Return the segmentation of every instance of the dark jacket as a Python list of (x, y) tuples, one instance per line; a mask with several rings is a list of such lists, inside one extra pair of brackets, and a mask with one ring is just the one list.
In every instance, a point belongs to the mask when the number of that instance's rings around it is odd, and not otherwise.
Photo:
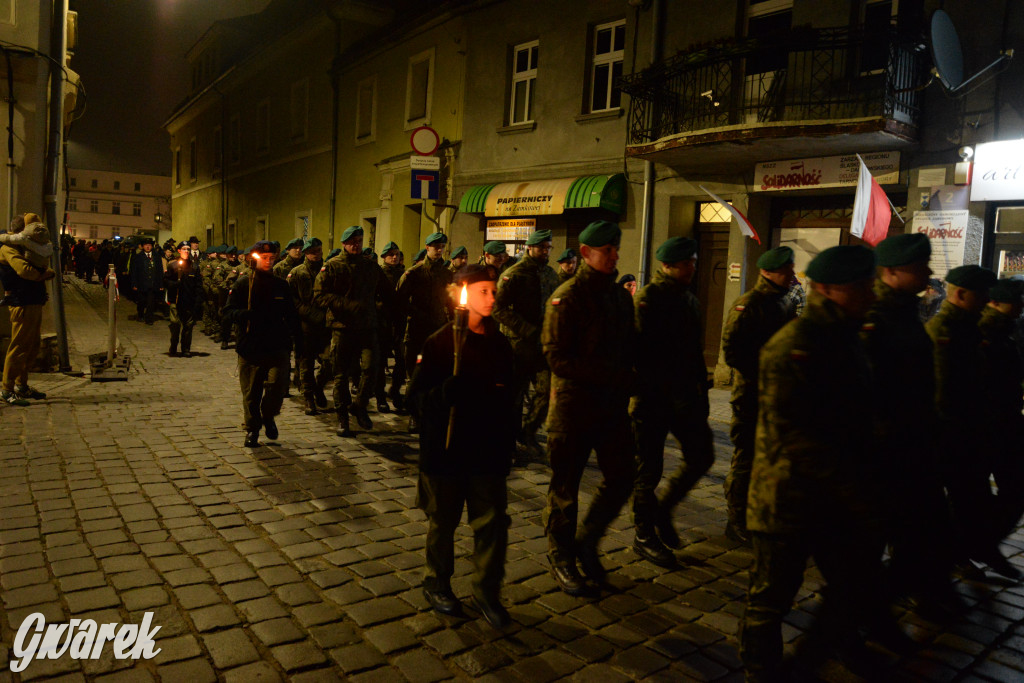
[[(427, 339), (408, 390), (411, 408), (420, 420), (420, 470), (426, 474), (441, 475), (481, 475), (508, 474), (519, 423), (513, 407), (512, 348), (490, 319), (485, 321), (487, 334), (476, 334), (468, 331), (461, 351), (459, 377), (453, 377), (454, 334), (452, 324), (447, 324)], [(450, 448), (445, 448), (450, 410), (455, 405), (455, 424)]]
[(985, 307), (978, 326), (984, 340), (982, 351), (985, 362), (985, 395), (987, 403), (987, 415), (990, 422), (997, 430), (1009, 428), (1011, 422), (1020, 422), (1024, 403), (1024, 369), (1014, 336), (1016, 320), (992, 307)]
[(161, 257), (154, 252), (147, 255), (143, 250), (132, 256), (130, 268), (131, 286), (141, 291), (161, 288), (163, 270)]
[(508, 337), (516, 354), (520, 371), (530, 374), (544, 367), (540, 340), (546, 302), (559, 284), (557, 276), (546, 262), (526, 255), (523, 259), (507, 270), (500, 276), (493, 313), (493, 317), (500, 323), (502, 333)]
[[(397, 294), (397, 304), (400, 317), (407, 318), (407, 333), (413, 339), (423, 339), (439, 329), (448, 321), (450, 312), (454, 307), (447, 293), (447, 287), (452, 281), (453, 275), (444, 265), (443, 258), (432, 261), (426, 258), (405, 272), (400, 279)], [(399, 327), (406, 323), (406, 320), (401, 320)]]
[(6, 245), (0, 247), (0, 283), (5, 291), (4, 302), (10, 306), (44, 305), (48, 297), (45, 280), (50, 269), (46, 268), (41, 270), (30, 263), (20, 250), (14, 247)]
[[(252, 274), (243, 275), (235, 283), (229, 294), (222, 314), (227, 321), (238, 326), (236, 352), (248, 361), (256, 363), (289, 355), (294, 339), (297, 350), (301, 348), (302, 334), (298, 316), (288, 284), (285, 280), (257, 270)], [(253, 289), (250, 305), (249, 291), (251, 285)]]
[(199, 268), (189, 260), (174, 259), (169, 262), (163, 276), (163, 282), (167, 292), (167, 303), (175, 305), (180, 309), (192, 310), (197, 314), (202, 310), (204, 298), (203, 284)]
[(315, 303), (327, 312), (326, 322), (328, 327), (334, 329), (366, 330), (378, 328), (376, 300), (381, 299), (385, 315), (390, 314), (394, 301), (393, 289), (379, 265), (368, 260), (360, 254), (342, 253), (326, 262), (316, 278), (314, 288)]

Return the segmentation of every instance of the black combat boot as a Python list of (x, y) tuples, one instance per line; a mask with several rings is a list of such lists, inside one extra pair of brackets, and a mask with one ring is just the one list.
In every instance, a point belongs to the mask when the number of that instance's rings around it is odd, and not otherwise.
[(350, 428), (349, 423), (349, 411), (345, 408), (338, 408), (337, 413), (339, 426), (336, 432), (337, 435), (343, 437), (350, 437), (354, 435)]
[(311, 391), (304, 394), (305, 415), (317, 415), (317, 408), (314, 394)]
[(178, 354), (179, 333), (176, 331), (172, 331), (171, 336), (170, 347), (168, 353), (168, 355), (175, 358)]
[(390, 413), (391, 409), (389, 405), (385, 396), (381, 395), (376, 398), (376, 405), (378, 413)]
[(357, 404), (352, 404), (351, 411), (360, 427), (365, 430), (370, 430), (373, 428), (373, 424), (365, 406)]
[(321, 386), (317, 386), (313, 393), (316, 406), (319, 408), (327, 408), (327, 400), (322, 387)]

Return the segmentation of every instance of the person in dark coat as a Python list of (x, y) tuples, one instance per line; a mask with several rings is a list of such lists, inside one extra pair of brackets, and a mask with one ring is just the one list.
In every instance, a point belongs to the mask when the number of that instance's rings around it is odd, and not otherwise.
[[(453, 324), (446, 324), (425, 341), (408, 393), (411, 408), (420, 420), (420, 471), (418, 487), (419, 504), (429, 519), (423, 592), (431, 607), (444, 614), (460, 616), (463, 607), (452, 591), (450, 581), (454, 571), (454, 534), (465, 506), (474, 535), (473, 599), (485, 618), (497, 629), (508, 625), (510, 617), (498, 598), (504, 573), (508, 528), (506, 479), (510, 469), (518, 421), (513, 405), (512, 348), (490, 316), (495, 303), (497, 271), (489, 266), (476, 265), (460, 270), (457, 283), (467, 287), (467, 326), (459, 354), (459, 374), (453, 375), (455, 344)], [(448, 444), (449, 423), (452, 430)]]
[(154, 320), (156, 297), (163, 289), (163, 271), (161, 258), (153, 252), (153, 239), (147, 239), (142, 242), (141, 251), (133, 255), (130, 270), (130, 277), (137, 308), (137, 321), (143, 321), (148, 325), (152, 325)]
[(169, 312), (171, 341), (168, 354), (173, 357), (178, 355), (179, 336), (181, 345), (181, 355), (187, 358), (191, 357), (191, 344), (194, 325), (201, 316), (204, 302), (204, 293), (199, 262), (192, 259), (189, 242), (181, 242), (178, 246), (179, 259), (169, 261), (163, 279)]
[(230, 291), (222, 315), (228, 324), (237, 325), (236, 350), (246, 432), (245, 447), (259, 446), (259, 432), (262, 427), (268, 440), (277, 440), (278, 430), (274, 418), (279, 414), (288, 383), (288, 361), (293, 342), (300, 355), (303, 341), (299, 318), (288, 283), (272, 274), (274, 249), (270, 241), (260, 240), (251, 250), (255, 266), (253, 273), (240, 276)]

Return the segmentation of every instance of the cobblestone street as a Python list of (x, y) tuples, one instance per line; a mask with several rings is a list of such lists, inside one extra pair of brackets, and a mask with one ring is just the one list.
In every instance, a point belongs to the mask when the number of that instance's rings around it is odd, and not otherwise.
[[(548, 572), (542, 514), (549, 474), (545, 462), (517, 464), (509, 479), (511, 527), (504, 598), (515, 623), (502, 634), (472, 612), (467, 620), (447, 620), (428, 610), (420, 589), (426, 523), (415, 505), (417, 441), (405, 431), (407, 418), (372, 413), (376, 430), (349, 438), (336, 437), (334, 413), (306, 417), (294, 392), (279, 417), (280, 439), (255, 449), (242, 448), (241, 408), (234, 351), (224, 351), (196, 330), (192, 359), (169, 357), (166, 321), (149, 326), (126, 320), (134, 305), (119, 303), (120, 339), (132, 361), (130, 381), (101, 383), (59, 374), (33, 375), (32, 383), (49, 397), (26, 408), (0, 407), (0, 576), (3, 616), (0, 626), (0, 681), (36, 679), (118, 681), (411, 681), (422, 683), (452, 678), (539, 683), (565, 678), (583, 681), (742, 680), (735, 640), (752, 555), (723, 536), (725, 517), (722, 483), (729, 463), (727, 392), (714, 390), (712, 413), (718, 462), (676, 512), (685, 541), (676, 570), (660, 569), (634, 555), (629, 511), (622, 513), (601, 547), (615, 590), (590, 599), (563, 595)], [(821, 663), (816, 675), (829, 680), (1018, 681), (1024, 679), (1024, 585), (994, 581), (956, 585), (972, 610), (943, 625), (901, 612), (901, 625), (923, 648), (903, 659), (878, 649), (874, 673), (857, 676), (834, 659)], [(68, 656), (32, 662), (21, 675), (9, 671), (13, 638), (24, 618), (38, 611), (51, 623), (86, 617), (101, 623), (139, 623), (151, 611), (160, 655), (149, 661), (116, 660), (108, 646), (99, 660), (77, 661)], [(70, 277), (65, 293), (73, 367), (88, 372), (87, 355), (105, 350), (105, 290)], [(784, 631), (790, 648), (803, 638), (820, 603), (818, 573), (810, 572)], [(456, 595), (468, 597), (472, 537), (464, 524), (457, 537)], [(1017, 532), (1002, 550), (1024, 569), (1024, 536)], [(593, 465), (583, 479), (584, 508), (600, 476)], [(665, 470), (675, 468), (679, 454), (672, 439)]]

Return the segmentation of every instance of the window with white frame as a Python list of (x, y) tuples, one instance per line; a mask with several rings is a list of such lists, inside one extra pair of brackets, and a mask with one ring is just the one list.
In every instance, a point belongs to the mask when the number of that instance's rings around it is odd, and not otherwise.
[(377, 76), (373, 75), (359, 82), (357, 89), (357, 104), (355, 137), (357, 142), (366, 142), (375, 139), (376, 91)]
[(141, 203), (133, 203), (132, 208), (132, 216), (141, 216)]
[(307, 78), (292, 84), (291, 89), (290, 124), (290, 138), (294, 141), (301, 141), (306, 138), (308, 121), (308, 100), (309, 82)]
[(241, 148), (240, 119), (236, 113), (229, 121), (228, 141), (229, 157), (230, 163), (235, 164), (239, 163), (240, 159)]
[(90, 203), (90, 212), (95, 213), (99, 212), (98, 211), (98, 201), (96, 200), (91, 200)]
[(517, 45), (513, 48), (512, 63), (512, 72), (509, 117), (509, 124), (513, 125), (533, 121), (533, 115), (532, 108), (537, 69), (539, 46), (539, 40)]
[(77, 211), (77, 198), (69, 198), (68, 203), (68, 211)]
[(197, 151), (196, 138), (194, 137), (189, 140), (189, 177), (192, 182), (195, 182), (197, 178)]
[(269, 148), (270, 131), (269, 100), (264, 100), (257, 105), (256, 116), (256, 150), (257, 154), (264, 154), (268, 152)]
[(623, 68), (625, 33), (625, 19), (594, 26), (592, 45), (590, 84), (591, 89), (590, 112), (596, 112), (620, 108), (621, 94), (613, 85), (616, 78), (621, 76)]
[(119, 215), (120, 213), (120, 202), (116, 201), (115, 201), (113, 202), (112, 203), (112, 207), (111, 212), (115, 215)]
[(221, 126), (216, 126), (213, 130), (212, 167), (215, 173), (223, 169), (223, 132)]
[(89, 238), (92, 239), (96, 239), (98, 236), (98, 227), (96, 226), (90, 226), (89, 229)]
[(406, 126), (429, 124), (431, 111), (432, 89), (433, 85), (434, 49), (431, 48), (411, 57), (408, 64), (406, 108), (405, 116)]
[(116, 237), (120, 235), (120, 226), (112, 226), (111, 231), (111, 235), (112, 237)]

